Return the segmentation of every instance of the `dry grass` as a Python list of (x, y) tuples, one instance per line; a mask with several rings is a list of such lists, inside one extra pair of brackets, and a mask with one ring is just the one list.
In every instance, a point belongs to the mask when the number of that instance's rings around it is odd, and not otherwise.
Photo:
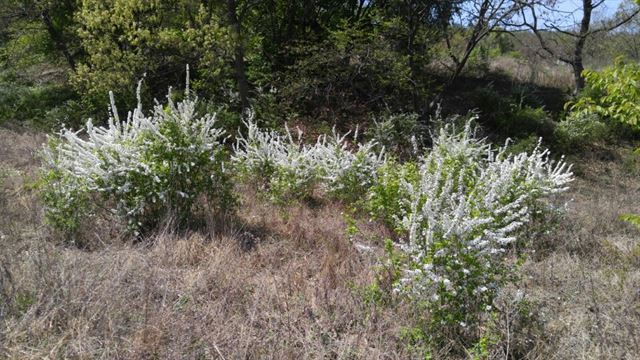
[(549, 340), (548, 357), (567, 359), (572, 358), (595, 359), (637, 359), (640, 355), (640, 235), (638, 230), (618, 219), (619, 215), (626, 213), (640, 213), (640, 184), (638, 161), (629, 148), (597, 149), (575, 161), (580, 176), (567, 196), (572, 198), (567, 216), (556, 231), (543, 241), (537, 255), (527, 262), (525, 269), (528, 278), (524, 285), (531, 299), (539, 306)]
[[(331, 203), (275, 209), (246, 190), (238, 219), (228, 226), (179, 234), (161, 233), (143, 242), (106, 241), (111, 230), (108, 226), (94, 226), (87, 235), (95, 245), (84, 250), (55, 240), (42, 223), (42, 213), (34, 192), (23, 186), (34, 171), (33, 151), (43, 139), (39, 135), (0, 130), (0, 172), (6, 176), (0, 195), (0, 232), (0, 358), (16, 359), (66, 358), (79, 359), (263, 359), (333, 358), (392, 359), (421, 358), (401, 338), (402, 328), (414, 326), (416, 317), (409, 305), (369, 303), (360, 290), (373, 282), (382, 257), (381, 240), (386, 234), (377, 224), (362, 224), (363, 231), (352, 243), (347, 240), (341, 206)], [(493, 353), (497, 356), (506, 351), (519, 358), (637, 358), (639, 354), (640, 290), (640, 247), (636, 230), (616, 220), (621, 212), (640, 212), (637, 202), (640, 181), (627, 150), (621, 149), (605, 160), (596, 155), (580, 160), (582, 176), (568, 196), (574, 198), (567, 217), (555, 232), (539, 240), (524, 268), (524, 290), (532, 311), (529, 317), (518, 316), (505, 295), (497, 330), (504, 337)], [(368, 251), (354, 245), (368, 245)]]
[(525, 83), (534, 84), (538, 86), (559, 89), (570, 89), (574, 86), (574, 82), (572, 70), (568, 65), (561, 63), (556, 63), (548, 60), (540, 59), (536, 61), (530, 61), (503, 56), (490, 61), (489, 67), (491, 71), (505, 73), (511, 78), (521, 83)]
[[(11, 269), (25, 290), (30, 289), (32, 305), (19, 316), (7, 321), (6, 355), (11, 358), (41, 358), (49, 354), (57, 358), (217, 358), (259, 358), (344, 357), (351, 353), (384, 355), (402, 359), (402, 350), (387, 342), (398, 331), (391, 316), (378, 316), (349, 291), (349, 281), (367, 281), (369, 273), (363, 261), (352, 250), (335, 245), (319, 246), (301, 251), (288, 242), (269, 241), (248, 254), (239, 249), (233, 238), (210, 240), (198, 234), (183, 237), (159, 236), (150, 248), (123, 245), (89, 253), (67, 249), (63, 250), (45, 246), (17, 260), (22, 264)], [(33, 270), (45, 270), (43, 275)]]
[[(405, 358), (410, 355), (398, 339), (402, 322), (395, 321), (397, 317), (412, 318), (401, 308), (381, 308), (367, 303), (356, 289), (371, 283), (379, 254), (357, 250), (347, 239), (339, 205), (325, 204), (315, 209), (303, 205), (280, 210), (247, 195), (239, 217), (242, 225), (230, 226), (232, 231), (177, 234), (161, 233), (142, 243), (112, 242), (93, 247), (89, 251), (47, 240), (51, 236), (43, 225), (35, 194), (21, 187), (21, 177), (33, 165), (20, 162), (25, 153), (14, 156), (7, 151), (3, 167), (14, 169), (4, 187), (9, 206), (2, 210), (1, 219), (10, 222), (3, 231), (2, 263), (4, 300), (0, 356), (14, 359), (69, 358), (136, 359), (233, 358)], [(25, 147), (42, 139), (27, 136), (18, 139)], [(94, 241), (108, 235), (94, 228)], [(30, 207), (18, 206), (19, 202), (37, 205)], [(14, 136), (5, 130), (1, 135), (8, 138)]]

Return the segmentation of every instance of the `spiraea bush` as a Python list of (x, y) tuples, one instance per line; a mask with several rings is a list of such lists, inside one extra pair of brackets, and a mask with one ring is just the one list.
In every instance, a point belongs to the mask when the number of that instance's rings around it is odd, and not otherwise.
[(197, 98), (191, 96), (187, 87), (185, 99), (175, 104), (169, 96), (166, 105), (157, 104), (150, 115), (145, 115), (140, 104), (122, 121), (119, 116), (111, 93), (111, 115), (106, 126), (95, 126), (90, 119), (82, 131), (62, 130), (59, 135), (51, 139), (45, 151), (46, 164), (42, 181), (42, 197), (46, 206), (46, 217), (53, 226), (68, 231), (76, 230), (82, 217), (100, 208), (106, 209), (126, 221), (129, 230), (135, 233), (153, 228), (160, 220), (173, 219), (179, 223), (185, 221), (190, 216), (192, 208), (201, 195), (205, 195), (209, 205), (218, 211), (225, 212), (233, 209), (234, 199), (229, 171), (226, 166), (228, 153), (224, 145), (226, 133), (217, 127), (216, 116), (208, 114), (198, 117), (195, 112)]
[(268, 194), (270, 199), (276, 202), (286, 203), (296, 198), (303, 198), (310, 195), (318, 179), (314, 163), (311, 156), (312, 148), (302, 143), (302, 134), (299, 130), (295, 138), (287, 127), (284, 135), (274, 130), (260, 128), (253, 120), (245, 121), (246, 135), (239, 134), (232, 158), (240, 177), (244, 180), (258, 183), (262, 189)]
[(360, 198), (376, 181), (378, 169), (385, 163), (384, 149), (378, 150), (376, 141), (357, 143), (358, 135), (356, 130), (354, 137), (357, 147), (352, 152), (346, 140), (349, 134), (340, 135), (334, 130), (331, 137), (324, 136), (320, 137), (312, 150), (313, 161), (320, 177), (322, 187), (329, 195), (342, 200), (353, 202)]
[(371, 218), (382, 222), (388, 228), (399, 233), (402, 232), (399, 215), (407, 211), (405, 208), (407, 205), (405, 200), (408, 196), (408, 191), (406, 183), (417, 184), (419, 180), (419, 166), (415, 162), (409, 161), (402, 163), (390, 159), (382, 166), (377, 170), (377, 181), (369, 188), (366, 201), (364, 207), (368, 214)]
[[(493, 302), (501, 287), (516, 274), (516, 266), (506, 250), (515, 245), (525, 226), (540, 207), (541, 200), (566, 190), (573, 176), (568, 165), (562, 160), (555, 162), (549, 158), (549, 152), (537, 146), (531, 153), (509, 154), (504, 147), (497, 149), (475, 137), (474, 127), (469, 123), (459, 131), (451, 126), (444, 126), (433, 138), (434, 148), (420, 159), (416, 178), (399, 179), (396, 191), (399, 205), (385, 210), (398, 211), (394, 216), (407, 240), (399, 245), (401, 261), (395, 264), (400, 267), (395, 287), (396, 292), (405, 295), (427, 311), (425, 334), (434, 342), (452, 336), (471, 336), (478, 340), (478, 332), (491, 313)], [(374, 188), (372, 199), (380, 199)]]
[(284, 134), (258, 127), (253, 121), (247, 121), (246, 126), (246, 135), (239, 135), (234, 151), (233, 160), (242, 177), (251, 181), (258, 182), (274, 201), (283, 203), (310, 196), (316, 188), (333, 197), (344, 200), (352, 200), (358, 197), (371, 186), (376, 176), (377, 169), (384, 163), (384, 152), (376, 149), (376, 142), (359, 143), (353, 151), (346, 140), (349, 134), (341, 135), (334, 131), (331, 136), (321, 135), (314, 144), (305, 144), (302, 140), (302, 134), (299, 130), (295, 138), (287, 127)]

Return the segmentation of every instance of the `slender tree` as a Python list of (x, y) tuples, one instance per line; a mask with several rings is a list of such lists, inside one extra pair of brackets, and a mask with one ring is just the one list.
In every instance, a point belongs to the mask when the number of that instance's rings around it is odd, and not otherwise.
[(510, 22), (512, 18), (518, 14), (523, 6), (522, 3), (516, 0), (467, 0), (462, 2), (453, 18), (465, 31), (465, 44), (461, 53), (457, 53), (453, 47), (451, 41), (451, 37), (454, 32), (450, 26), (445, 38), (449, 55), (454, 64), (452, 74), (449, 80), (449, 84), (453, 82), (463, 71), (470, 57), (480, 42), (490, 34), (498, 30), (504, 31), (506, 24)]
[(238, 18), (238, 4), (236, 0), (227, 0), (227, 11), (229, 24), (231, 29), (234, 51), (234, 65), (235, 73), (242, 110), (245, 111), (249, 106), (249, 86), (247, 78), (245, 61), (244, 59), (245, 53), (241, 28), (241, 24)]
[[(556, 59), (571, 66), (574, 76), (575, 92), (579, 93), (585, 86), (585, 81), (582, 74), (584, 70), (584, 53), (585, 45), (595, 34), (612, 31), (631, 21), (640, 11), (640, 7), (636, 6), (628, 11), (618, 13), (613, 19), (598, 22), (594, 21), (594, 12), (600, 8), (606, 7), (606, 0), (582, 0), (580, 5), (569, 11), (564, 11), (559, 8), (561, 2), (554, 0), (521, 0), (522, 6), (520, 10), (520, 22), (512, 25), (525, 28), (533, 32), (539, 44), (539, 54)], [(567, 24), (568, 20), (577, 15), (576, 19)]]
[(40, 22), (48, 34), (48, 39), (56, 50), (64, 57), (71, 70), (75, 71), (76, 67), (76, 60), (81, 54), (81, 49), (79, 44), (79, 40), (76, 33), (77, 25), (74, 18), (75, 11), (78, 9), (78, 3), (73, 0), (8, 0), (2, 3), (3, 8), (0, 15), (0, 38), (7, 30), (13, 21), (25, 21), (31, 23)]

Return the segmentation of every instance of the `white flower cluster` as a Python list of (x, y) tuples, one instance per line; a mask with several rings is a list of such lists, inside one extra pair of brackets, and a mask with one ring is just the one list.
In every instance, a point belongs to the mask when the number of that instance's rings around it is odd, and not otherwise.
[[(440, 299), (443, 295), (464, 297), (468, 295), (482, 297), (485, 292), (498, 286), (500, 270), (504, 270), (502, 254), (508, 244), (513, 243), (532, 214), (532, 207), (540, 198), (564, 191), (573, 179), (570, 167), (562, 160), (555, 162), (550, 160), (548, 150), (540, 150), (540, 144), (529, 154), (508, 155), (505, 147), (495, 150), (483, 140), (475, 138), (473, 125), (469, 122), (459, 133), (451, 126), (444, 127), (433, 137), (434, 149), (421, 159), (418, 183), (403, 182), (403, 186), (408, 194), (401, 219), (402, 228), (408, 232), (408, 242), (400, 246), (410, 259), (397, 288), (435, 301)], [(463, 304), (469, 299), (460, 299)]]
[[(385, 162), (384, 150), (376, 151), (376, 142), (358, 143), (356, 151), (350, 150), (345, 140), (349, 133), (340, 136), (334, 129), (332, 137), (321, 136), (313, 148), (313, 161), (326, 190), (336, 194), (345, 194), (356, 189), (365, 189), (370, 186), (377, 176), (377, 171)], [(353, 141), (357, 141), (357, 129)]]
[[(115, 202), (115, 207), (111, 210), (126, 219), (133, 230), (137, 229), (150, 216), (160, 216), (162, 212), (173, 210), (180, 211), (188, 209), (199, 193), (214, 193), (225, 179), (223, 157), (225, 131), (217, 127), (215, 115), (205, 115), (198, 118), (195, 113), (197, 98), (192, 98), (187, 87), (184, 100), (175, 104), (168, 95), (168, 103), (165, 107), (157, 103), (151, 115), (147, 116), (143, 113), (138, 89), (138, 107), (123, 121), (119, 118), (114, 99), (111, 92), (111, 115), (106, 126), (94, 126), (90, 118), (83, 133), (64, 128), (49, 148), (45, 148), (45, 155), (50, 169), (56, 172), (67, 186), (58, 187), (57, 199), (69, 198), (65, 193), (72, 193), (82, 186), (85, 191), (101, 194)], [(55, 203), (51, 207), (62, 208), (65, 204)]]
[(352, 190), (354, 186), (368, 187), (376, 175), (377, 168), (383, 165), (385, 160), (383, 151), (376, 152), (374, 142), (359, 144), (355, 152), (350, 149), (346, 139), (349, 134), (340, 135), (334, 131), (332, 136), (320, 136), (314, 144), (304, 144), (301, 139), (303, 135), (299, 129), (295, 139), (287, 127), (285, 134), (259, 128), (253, 121), (246, 122), (247, 134), (239, 136), (234, 151), (233, 160), (247, 173), (261, 177), (272, 186), (285, 183), (285, 189), (280, 187), (279, 190), (293, 192), (306, 196), (317, 184), (325, 190), (335, 194), (342, 194)]
[(262, 129), (251, 119), (245, 122), (247, 134), (238, 136), (232, 157), (232, 161), (237, 164), (245, 171), (252, 176), (262, 177), (267, 183), (279, 177), (285, 177), (291, 182), (290, 186), (294, 189), (300, 189), (308, 186), (315, 181), (316, 175), (313, 159), (313, 148), (301, 143), (302, 134), (299, 130), (296, 139), (286, 127), (286, 133), (282, 134), (272, 130)]

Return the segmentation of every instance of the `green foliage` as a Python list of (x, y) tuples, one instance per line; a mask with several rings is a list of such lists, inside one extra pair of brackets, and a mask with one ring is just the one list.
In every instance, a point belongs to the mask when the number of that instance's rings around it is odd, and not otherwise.
[(594, 114), (605, 120), (627, 125), (636, 130), (640, 129), (640, 88), (638, 84), (640, 80), (640, 65), (618, 58), (614, 65), (601, 71), (585, 71), (586, 88), (576, 101), (568, 103), (567, 107), (573, 112), (584, 114)]
[(539, 146), (540, 142), (540, 138), (534, 135), (530, 135), (530, 136), (523, 138), (516, 139), (508, 142), (506, 149), (507, 153), (512, 154), (510, 155), (515, 155), (526, 152), (529, 153), (535, 150)]
[(499, 338), (497, 334), (488, 331), (482, 335), (476, 343), (467, 350), (467, 353), (470, 359), (475, 360), (481, 360), (490, 359), (490, 347), (498, 342)]
[(504, 137), (515, 138), (524, 138), (534, 135), (538, 137), (550, 138), (553, 135), (554, 125), (550, 115), (544, 108), (535, 106), (526, 98), (517, 94), (509, 96), (504, 95), (491, 88), (482, 88), (474, 91), (471, 97), (474, 105), (480, 113), (480, 122), (492, 130)]
[(13, 35), (4, 43), (0, 47), (0, 63), (7, 69), (13, 69), (19, 71), (25, 71), (50, 59), (52, 50), (54, 51), (51, 41), (42, 25), (34, 21), (21, 20), (9, 25), (7, 30)]
[(400, 330), (400, 337), (406, 344), (406, 346), (411, 353), (419, 354), (422, 358), (426, 360), (430, 360), (433, 358), (432, 355), (430, 339), (428, 334), (423, 326), (417, 325), (418, 326), (405, 327)]
[[(3, 6), (7, 16), (0, 20), (0, 85), (0, 124), (10, 121), (22, 125), (29, 125), (46, 130), (56, 129), (60, 127), (60, 118), (67, 102), (78, 97), (66, 80), (68, 64), (62, 55), (59, 45), (64, 43), (68, 51), (74, 55), (78, 54), (77, 44), (73, 39), (73, 31), (69, 31), (68, 27), (72, 22), (74, 6), (70, 0), (47, 0), (43, 1), (4, 1)], [(50, 23), (44, 23), (45, 14)]]
[(16, 294), (14, 300), (16, 309), (19, 313), (23, 314), (27, 312), (32, 305), (36, 303), (36, 297), (32, 294), (28, 292), (21, 292)]
[(623, 214), (625, 215), (621, 215), (620, 218), (621, 220), (629, 223), (639, 228), (640, 228), (640, 215), (632, 214)]
[(0, 124), (9, 121), (24, 124), (29, 124), (41, 129), (51, 129), (57, 127), (61, 124), (55, 115), (55, 111), (60, 111), (67, 101), (75, 96), (74, 92), (68, 87), (63, 85), (50, 84), (40, 85), (32, 84), (21, 81), (16, 74), (12, 74), (8, 72), (2, 72), (0, 75)]
[(419, 179), (418, 165), (412, 162), (399, 163), (392, 161), (388, 161), (385, 165), (379, 168), (377, 181), (373, 184), (369, 190), (365, 208), (372, 218), (382, 221), (387, 227), (395, 231), (401, 231), (399, 215), (407, 211), (407, 205), (405, 201), (408, 197), (408, 193), (406, 187), (402, 185), (406, 182), (417, 186)]
[(92, 208), (92, 201), (87, 183), (78, 178), (65, 174), (61, 170), (51, 169), (43, 172), (38, 185), (40, 192), (40, 196), (43, 202), (47, 207), (45, 214), (45, 219), (49, 225), (58, 230), (71, 235), (75, 234), (91, 212)]
[(81, 91), (92, 106), (98, 106), (106, 101), (108, 90), (117, 89), (118, 98), (129, 107), (135, 106), (135, 83), (146, 73), (151, 96), (160, 97), (159, 89), (164, 89), (184, 78), (184, 63), (190, 64), (195, 71), (193, 87), (206, 95), (224, 96), (223, 90), (229, 88), (230, 69), (229, 64), (232, 54), (231, 42), (227, 27), (220, 20), (224, 10), (211, 4), (209, 8), (203, 3), (188, 1), (177, 1), (173, 5), (157, 0), (143, 2), (128, 0), (110, 2), (85, 0), (76, 15), (79, 23), (78, 32), (86, 57), (80, 62), (72, 79), (74, 86)]
[(640, 149), (636, 149), (635, 151), (631, 151), (627, 153), (622, 155), (622, 162), (623, 168), (627, 174), (634, 176), (640, 175)]
[[(395, 108), (401, 108), (409, 106), (411, 84), (407, 81), (410, 75), (406, 57), (397, 54), (383, 32), (385, 22), (378, 26), (364, 28), (346, 23), (336, 30), (323, 42), (310, 44), (304, 43), (292, 48), (292, 52), (298, 60), (283, 73), (282, 82), (276, 85), (279, 89), (281, 98), (287, 103), (287, 107), (303, 115), (318, 115), (317, 110), (326, 109), (339, 118), (347, 118), (354, 115), (359, 115), (391, 105)], [(367, 103), (367, 107), (361, 107), (361, 103)]]
[[(433, 45), (439, 41), (459, 3), (439, 0), (423, 0), (410, 4), (400, 1), (370, 2), (297, 2), (279, 0), (267, 2), (239, 0), (231, 2), (180, 0), (170, 2), (121, 0), (109, 2), (94, 0), (53, 0), (20, 2), (11, 0), (6, 5), (15, 16), (0, 19), (0, 49), (0, 62), (19, 68), (74, 68), (61, 81), (75, 89), (75, 96), (59, 102), (50, 115), (68, 124), (79, 115), (103, 118), (103, 108), (108, 90), (114, 90), (119, 103), (135, 107), (135, 82), (146, 74), (145, 104), (163, 96), (160, 91), (182, 79), (185, 62), (194, 69), (192, 86), (206, 99), (218, 106), (225, 103), (238, 120), (242, 107), (234, 88), (240, 78), (248, 78), (249, 102), (260, 119), (270, 126), (281, 125), (283, 118), (299, 115), (319, 117), (346, 130), (341, 122), (386, 109), (400, 113), (410, 111), (423, 114), (436, 87), (432, 83)], [(481, 57), (491, 56), (503, 47), (499, 36), (492, 37), (478, 49)]]
[(562, 121), (557, 124), (554, 135), (557, 142), (565, 151), (574, 151), (586, 145), (592, 144), (604, 140), (609, 134), (609, 129), (606, 124), (602, 122), (600, 118), (597, 114), (585, 112), (572, 112)]
[(269, 199), (276, 204), (284, 205), (289, 204), (293, 201), (308, 198), (310, 197), (317, 182), (317, 177), (315, 173), (311, 174), (304, 174), (300, 171), (292, 167), (277, 167), (271, 174), (269, 178), (268, 188)]
[(417, 150), (416, 147), (423, 142), (422, 138), (426, 132), (419, 124), (417, 114), (386, 114), (378, 118), (374, 118), (373, 122), (367, 130), (366, 135), (375, 140), (378, 145), (384, 147), (385, 150), (402, 157), (408, 157)]
[(519, 104), (511, 107), (511, 112), (506, 114), (505, 118), (499, 119), (498, 123), (498, 127), (511, 136), (518, 137), (527, 134), (536, 134), (545, 137), (549, 137), (553, 132), (553, 123), (551, 118), (547, 111), (540, 107), (537, 108), (526, 105)]

